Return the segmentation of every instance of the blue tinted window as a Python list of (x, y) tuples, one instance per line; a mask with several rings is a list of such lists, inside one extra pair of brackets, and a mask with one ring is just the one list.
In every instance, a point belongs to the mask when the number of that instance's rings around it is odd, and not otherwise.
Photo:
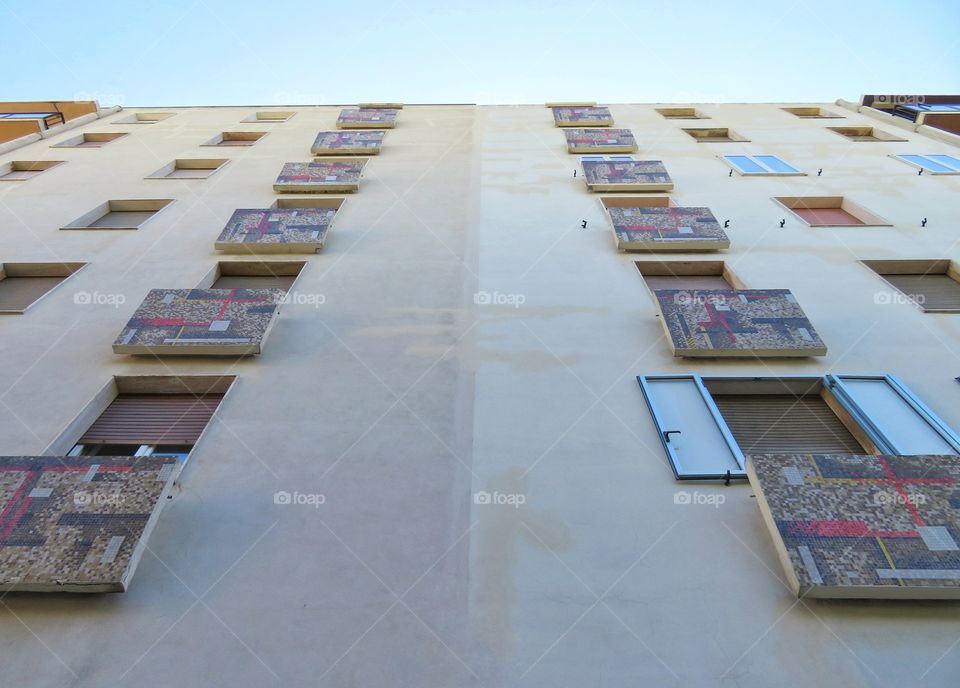
[(787, 173), (796, 173), (798, 170), (787, 164), (775, 156), (769, 155), (758, 155), (754, 158), (774, 172)]
[(729, 156), (724, 156), (726, 160), (737, 167), (741, 171), (745, 173), (767, 173), (767, 171), (748, 156), (731, 155)]
[[(950, 172), (955, 170), (927, 157), (920, 155), (905, 154), (898, 157), (932, 172)], [(945, 158), (950, 156), (941, 156)]]
[(935, 154), (937, 155), (932, 155), (926, 156), (927, 158), (952, 168), (956, 171), (960, 171), (960, 159), (952, 156)]

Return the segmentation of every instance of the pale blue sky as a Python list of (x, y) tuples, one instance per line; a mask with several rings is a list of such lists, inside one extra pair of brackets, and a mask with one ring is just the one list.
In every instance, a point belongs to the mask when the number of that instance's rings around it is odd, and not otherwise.
[(520, 103), (581, 99), (614, 102), (830, 101), (840, 97), (855, 99), (862, 93), (960, 93), (960, 0), (855, 1), (851, 0), (653, 2), (619, 0), (532, 2), (485, 0), (464, 3), (417, 0), (370, 0), (366, 2), (178, 0), (132, 2), (0, 0), (0, 39), (4, 47), (0, 100), (98, 98), (102, 104), (145, 105), (310, 104), (370, 101)]

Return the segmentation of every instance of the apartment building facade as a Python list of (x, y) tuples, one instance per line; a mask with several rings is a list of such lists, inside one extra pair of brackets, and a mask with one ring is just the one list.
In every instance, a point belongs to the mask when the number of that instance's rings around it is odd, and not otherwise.
[(160, 108), (115, 110), (4, 148), (0, 158), (0, 341), (0, 394), (2, 638), (9, 685), (482, 685), (954, 685), (960, 673), (957, 530), (960, 380), (960, 148), (953, 133), (884, 112), (871, 101), (816, 104), (406, 105)]

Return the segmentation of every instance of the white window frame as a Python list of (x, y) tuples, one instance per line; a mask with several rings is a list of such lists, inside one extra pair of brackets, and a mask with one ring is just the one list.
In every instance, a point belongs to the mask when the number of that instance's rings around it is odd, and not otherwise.
[(844, 381), (862, 381), (885, 382), (893, 392), (897, 394), (908, 407), (952, 448), (955, 453), (960, 454), (960, 437), (904, 384), (894, 375), (840, 375), (830, 374), (825, 377), (825, 383), (832, 393), (851, 414), (856, 422), (860, 425), (881, 452), (893, 455), (911, 455), (885, 434), (881, 425), (864, 412), (853, 399)]
[[(663, 447), (677, 480), (746, 479), (744, 456), (704, 382), (704, 377), (696, 374), (658, 374), (636, 376)], [(720, 468), (711, 472), (694, 472), (686, 470), (671, 443), (671, 436), (679, 430), (665, 426), (650, 385), (650, 381), (670, 381), (690, 380), (694, 383), (739, 469), (735, 470)], [(853, 380), (884, 382), (905, 403), (905, 408), (911, 411), (960, 456), (960, 436), (941, 419), (894, 375), (864, 375), (828, 374), (819, 379), (848, 413), (874, 445), (884, 454), (910, 456), (911, 452), (892, 441), (884, 431), (884, 423), (871, 417), (854, 399), (843, 382)], [(758, 380), (756, 376), (731, 377), (730, 376), (706, 376), (706, 379), (743, 380)], [(770, 376), (761, 380), (817, 379), (805, 377), (798, 378)]]

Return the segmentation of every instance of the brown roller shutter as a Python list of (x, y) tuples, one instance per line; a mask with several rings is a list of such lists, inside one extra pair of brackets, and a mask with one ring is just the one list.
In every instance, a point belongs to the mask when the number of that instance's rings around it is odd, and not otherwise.
[(763, 453), (864, 453), (865, 450), (819, 395), (807, 395), (799, 398), (792, 395), (715, 395), (713, 399), (744, 455)]
[(920, 306), (927, 310), (960, 310), (960, 284), (949, 276), (945, 274), (912, 275), (906, 274), (885, 274), (883, 278), (903, 293), (915, 299)]
[(222, 399), (223, 394), (209, 394), (198, 396), (187, 394), (120, 394), (91, 426), (81, 439), (81, 444), (194, 444), (206, 426)]

